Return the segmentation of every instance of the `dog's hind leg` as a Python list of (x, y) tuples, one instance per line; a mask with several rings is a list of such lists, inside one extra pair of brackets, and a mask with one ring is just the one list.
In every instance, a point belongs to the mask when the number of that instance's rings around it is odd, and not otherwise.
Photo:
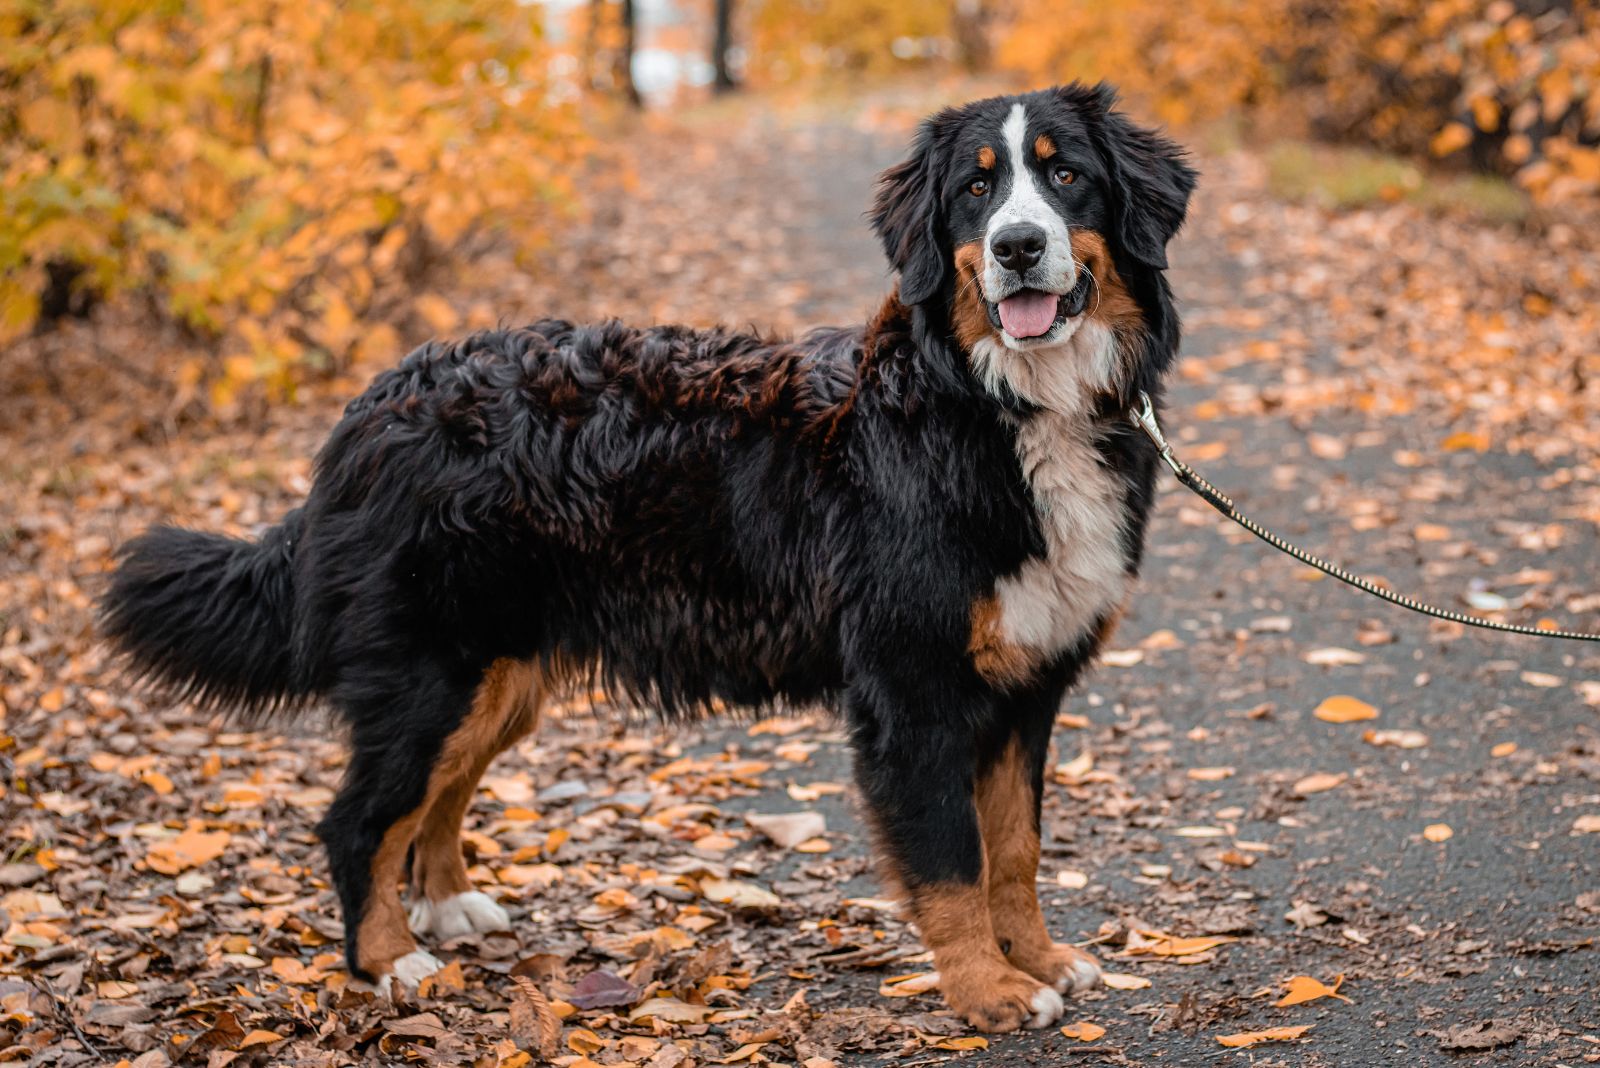
[(435, 796), (424, 814), (412, 848), (412, 864), (410, 926), (415, 933), (444, 940), (471, 933), (508, 929), (510, 915), (488, 895), (471, 887), (461, 849), (461, 825), (482, 776), (495, 757), (534, 729), (547, 692), (541, 672), (530, 662), (502, 659), (491, 664), (476, 692), (471, 713), (458, 734), (465, 757), (461, 773)]
[(988, 901), (994, 934), (1009, 963), (1062, 993), (1080, 992), (1098, 984), (1102, 970), (1092, 956), (1070, 945), (1055, 943), (1049, 934), (1038, 902), (1036, 880), (1040, 849), (1040, 806), (1043, 772), (1055, 702), (1030, 715), (1025, 708), (997, 756), (980, 768), (975, 794), (985, 851)]
[(342, 701), (351, 726), (352, 754), (343, 785), (317, 831), (325, 846), (345, 920), (347, 961), (354, 978), (382, 984), (390, 975), (412, 986), (439, 967), (439, 961), (417, 948), (398, 892), (408, 853), (429, 811), (474, 765), (483, 747), (479, 741), (493, 702), (474, 702), (481, 685), (464, 681), (460, 669), (433, 663), (424, 658), (399, 671), (368, 670), (362, 678), (383, 680)]

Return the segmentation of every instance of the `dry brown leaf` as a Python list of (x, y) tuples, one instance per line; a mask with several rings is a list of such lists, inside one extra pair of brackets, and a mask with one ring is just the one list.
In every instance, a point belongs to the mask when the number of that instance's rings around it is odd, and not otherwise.
[(772, 814), (748, 813), (745, 818), (751, 826), (782, 848), (791, 849), (808, 840), (817, 838), (826, 832), (826, 821), (822, 813), (807, 812)]

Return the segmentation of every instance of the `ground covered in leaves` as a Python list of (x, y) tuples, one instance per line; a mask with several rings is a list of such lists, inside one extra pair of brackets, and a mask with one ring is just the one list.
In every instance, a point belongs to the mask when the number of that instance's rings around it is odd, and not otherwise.
[[(1095, 947), (1116, 979), (1069, 1006), (1064, 1029), (984, 1040), (942, 1011), (920, 945), (871, 878), (838, 729), (821, 713), (665, 730), (637, 711), (575, 702), (490, 772), (468, 822), (473, 877), (512, 911), (514, 931), (445, 945), (448, 968), (398, 1005), (345, 989), (335, 903), (311, 829), (338, 783), (342, 750), (314, 723), (249, 734), (140, 698), (112, 680), (93, 638), (89, 607), (116, 543), (158, 519), (244, 533), (272, 521), (305, 491), (311, 453), (371, 364), (304, 398), (219, 427), (190, 418), (191, 393), (163, 386), (165, 337), (110, 317), (16, 349), (0, 362), (0, 831), (0, 1060), (62, 1065), (442, 1063), (599, 1065), (1040, 1063), (1187, 1064), (1239, 1058), (1256, 1065), (1578, 1064), (1600, 1062), (1600, 653), (1591, 646), (1492, 636), (1399, 613), (1269, 552), (1171, 485), (1160, 503), (1143, 587), (1105, 662), (1060, 712), (1040, 890), (1057, 935)], [(1189, 333), (1168, 427), (1186, 457), (1274, 530), (1431, 600), (1509, 620), (1600, 628), (1600, 228), (1544, 218), (1525, 230), (1393, 205), (1338, 213), (1272, 198), (1258, 156), (1236, 150), (1201, 157), (1206, 178), (1173, 270)], [(875, 171), (893, 160), (925, 100), (888, 96), (821, 108), (732, 103), (643, 132), (640, 179), (529, 266), (491, 260), (396, 326), (402, 345), (446, 329), (552, 313), (794, 328), (867, 316), (886, 278), (861, 216)]]

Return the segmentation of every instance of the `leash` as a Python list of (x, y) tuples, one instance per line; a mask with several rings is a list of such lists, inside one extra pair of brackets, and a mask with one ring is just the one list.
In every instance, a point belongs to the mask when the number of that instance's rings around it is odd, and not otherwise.
[(1297, 547), (1262, 527), (1240, 512), (1231, 500), (1176, 456), (1164, 436), (1148, 394), (1141, 390), (1139, 396), (1141, 407), (1129, 411), (1129, 417), (1156, 445), (1163, 460), (1181, 483), (1226, 517), (1276, 549), (1349, 585), (1389, 602), (1422, 614), (1466, 625), (1499, 631), (1541, 637), (1600, 642), (1600, 634), (1506, 624), (1439, 608), (1393, 592), (1370, 580), (1345, 570)]

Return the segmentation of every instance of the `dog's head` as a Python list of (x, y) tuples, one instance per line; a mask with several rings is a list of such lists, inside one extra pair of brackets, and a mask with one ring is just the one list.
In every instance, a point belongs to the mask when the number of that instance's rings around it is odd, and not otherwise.
[(1101, 392), (1125, 392), (1135, 334), (1168, 298), (1158, 275), (1167, 267), (1166, 246), (1184, 219), (1195, 176), (1177, 145), (1114, 112), (1115, 92), (1108, 87), (1072, 85), (1023, 95), (993, 98), (940, 112), (922, 123), (910, 157), (883, 174), (872, 213), (874, 225), (900, 278), (900, 301), (940, 313), (984, 382), (994, 391), (1048, 406), (1072, 355), (1099, 365), (1069, 375)]

